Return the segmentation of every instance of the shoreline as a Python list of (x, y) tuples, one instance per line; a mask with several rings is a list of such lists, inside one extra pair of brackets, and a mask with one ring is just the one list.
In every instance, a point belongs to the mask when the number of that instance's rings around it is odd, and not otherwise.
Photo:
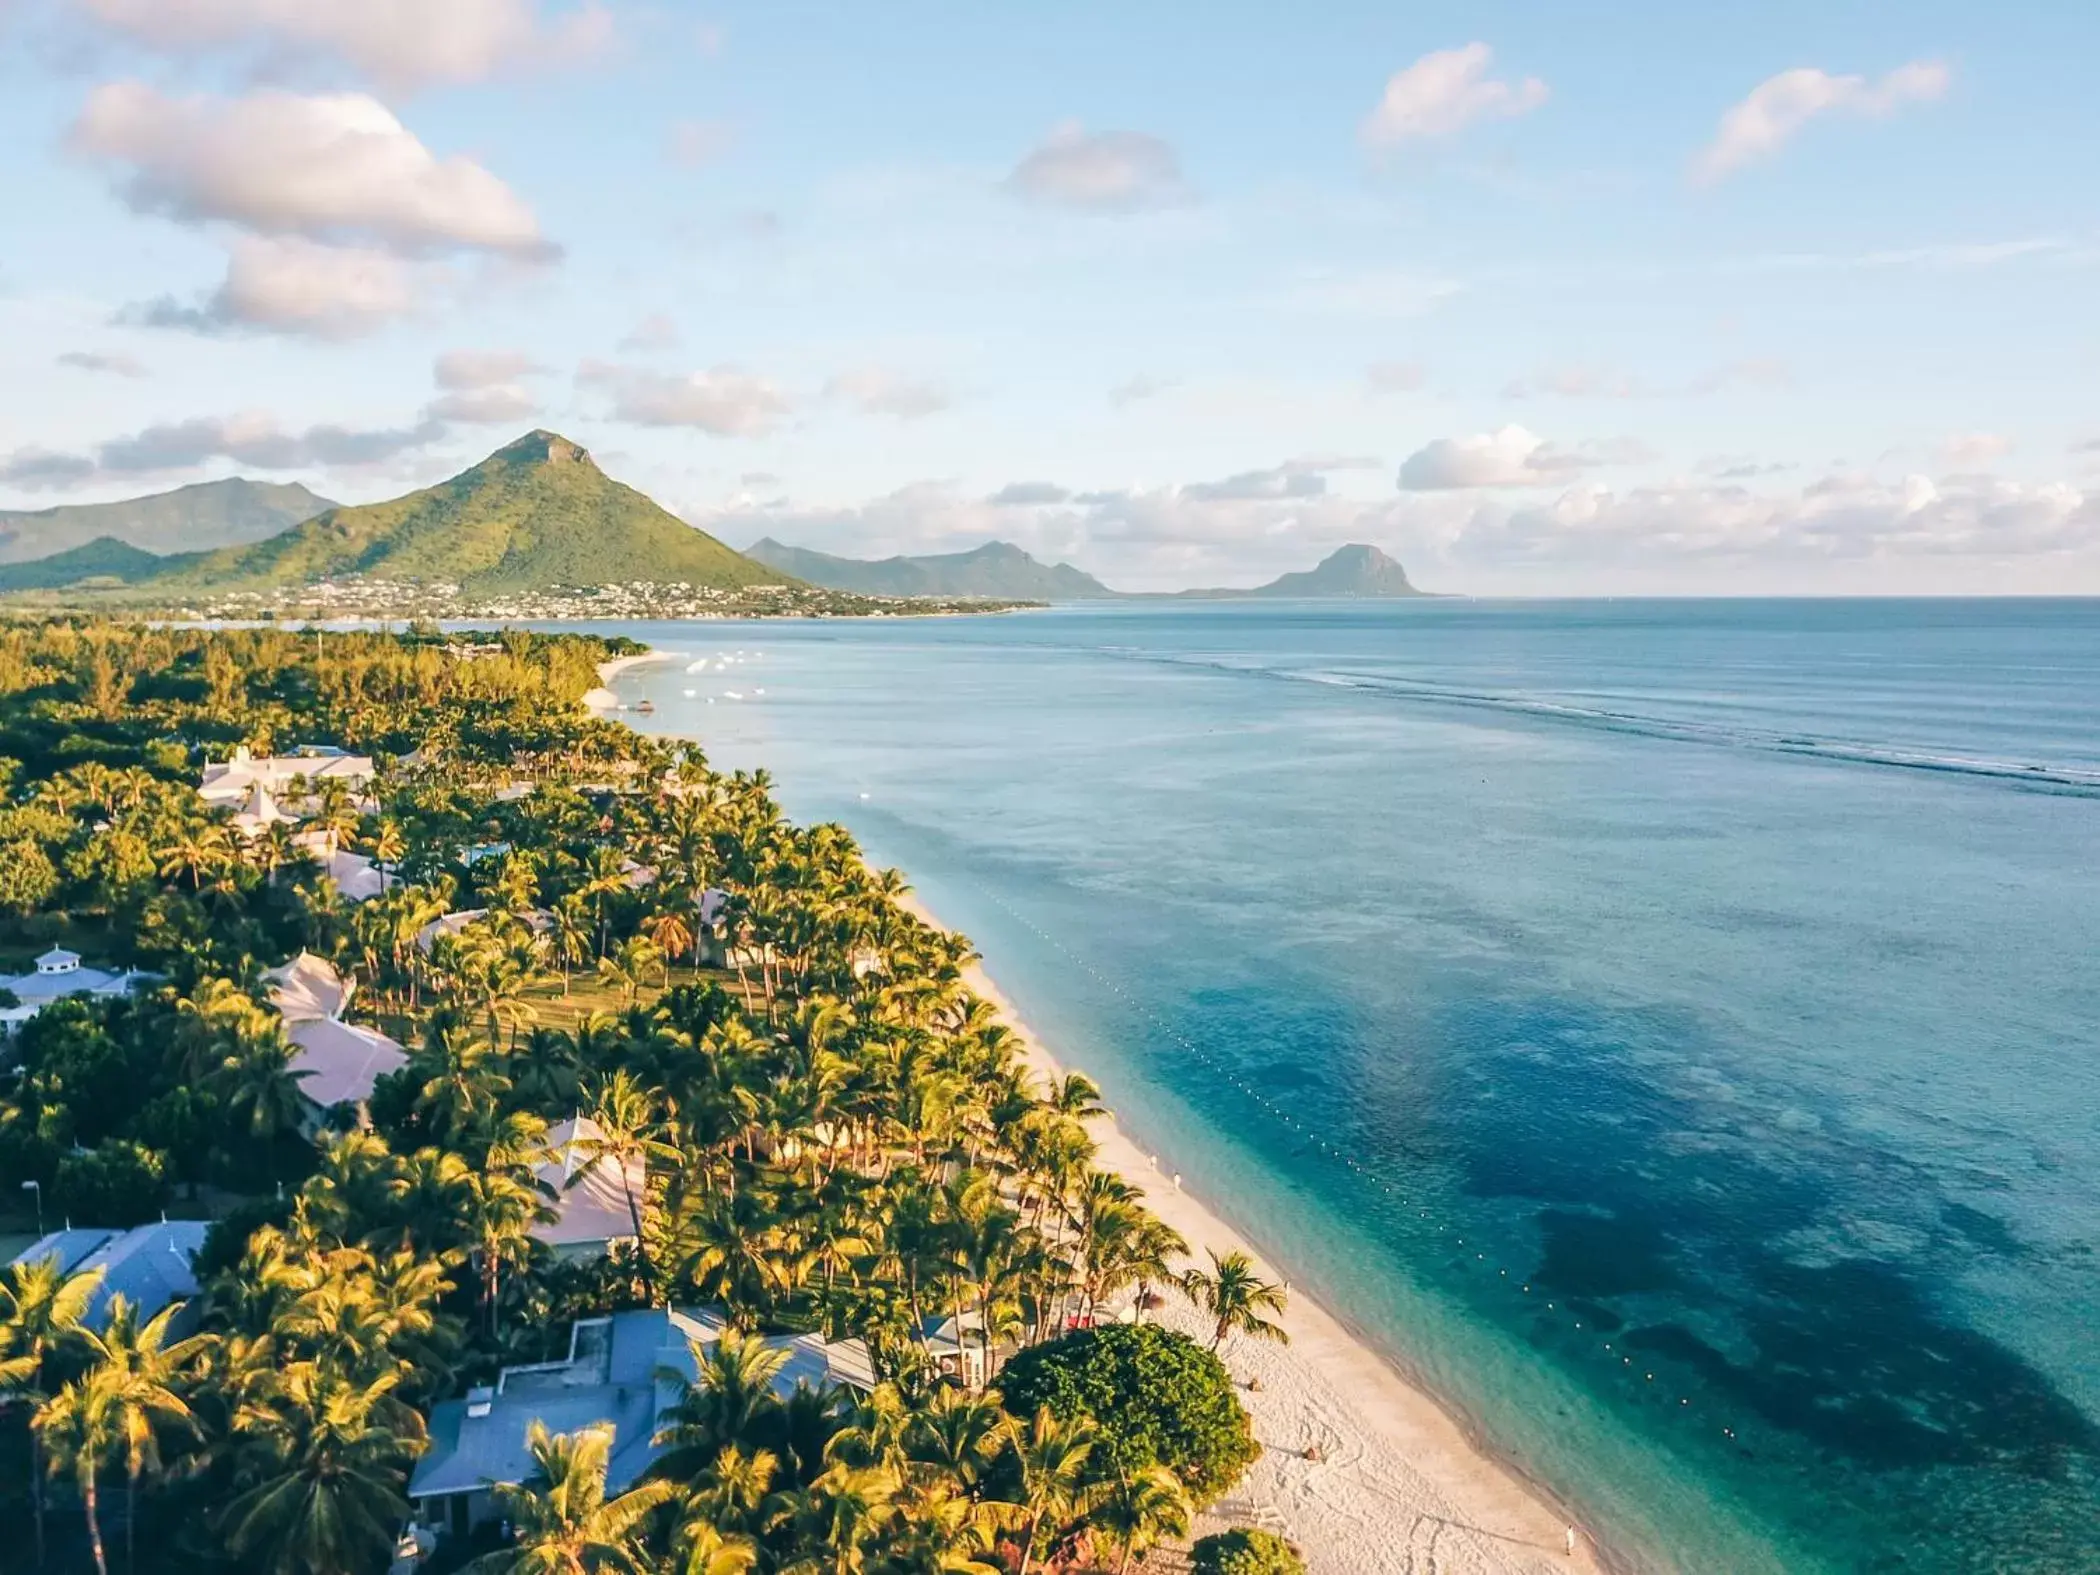
[[(1286, 1347), (1234, 1338), (1222, 1349), (1265, 1450), (1236, 1491), (1197, 1519), (1197, 1535), (1239, 1524), (1263, 1524), (1300, 1546), (1314, 1575), (1411, 1575), (1423, 1571), (1510, 1575), (1569, 1570), (1609, 1575), (1618, 1567), (1595, 1537), (1559, 1507), (1546, 1486), (1531, 1479), (1472, 1435), (1462, 1420), (1366, 1338), (1294, 1284), (1282, 1319), (1292, 1342)], [(1141, 1189), (1148, 1207), (1187, 1239), (1195, 1262), (1208, 1250), (1246, 1252), (1269, 1279), (1286, 1279), (1256, 1245), (1179, 1184), (1174, 1173), (1130, 1139), (1110, 1111), (1089, 1124), (1098, 1146), (1095, 1163)], [(979, 961), (965, 970), (965, 983), (995, 1008), (1023, 1046), (1025, 1064), (1048, 1079), (1073, 1069), (1056, 1058)], [(1155, 1320), (1201, 1337), (1199, 1316), (1172, 1303)], [(948, 929), (915, 893), (906, 891), (899, 904), (929, 926)], [(1578, 1526), (1578, 1552), (1570, 1558), (1563, 1539), (1570, 1525)], [(1305, 1458), (1316, 1443), (1321, 1459)]]
[(597, 664), (598, 685), (580, 697), (580, 704), (595, 715), (601, 716), (623, 708), (623, 703), (609, 686), (619, 674), (632, 668), (675, 659), (675, 653), (652, 649), (645, 652), (612, 658)]

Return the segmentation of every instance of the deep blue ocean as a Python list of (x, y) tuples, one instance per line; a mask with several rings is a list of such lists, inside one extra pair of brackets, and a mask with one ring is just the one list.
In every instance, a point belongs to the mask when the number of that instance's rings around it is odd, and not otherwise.
[(720, 766), (769, 768), (791, 814), (843, 822), (959, 928), (1062, 1056), (1099, 1076), (1123, 1120), (1318, 1295), (1436, 1389), (1497, 1449), (1560, 1493), (1642, 1568), (1706, 1571), (2100, 1571), (2100, 602), (1431, 602), (1143, 605), (974, 619), (626, 627), (691, 661), (624, 674), (618, 689), (659, 707), (638, 725), (700, 737)]

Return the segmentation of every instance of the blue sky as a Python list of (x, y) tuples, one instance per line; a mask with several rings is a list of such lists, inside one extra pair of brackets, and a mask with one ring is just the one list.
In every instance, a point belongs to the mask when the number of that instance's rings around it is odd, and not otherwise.
[(387, 496), (454, 471), (536, 423), (559, 428), (680, 514), (740, 546), (761, 534), (852, 554), (958, 549), (998, 535), (1133, 588), (1258, 581), (1356, 539), (1386, 546), (1430, 586), (1482, 593), (2100, 591), (2100, 224), (2090, 166), (2100, 111), (2087, 86), (2100, 15), (2076, 5), (1557, 6), (1061, 7), (614, 4), (379, 0), (0, 0), (0, 113), (14, 221), (0, 259), (0, 505), (29, 506), (126, 495), (220, 474), (296, 479), (350, 501)]

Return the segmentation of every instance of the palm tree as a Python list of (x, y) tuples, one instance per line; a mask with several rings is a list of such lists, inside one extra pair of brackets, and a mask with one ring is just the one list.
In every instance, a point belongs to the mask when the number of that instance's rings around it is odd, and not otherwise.
[(1107, 1486), (1089, 1515), (1090, 1523), (1107, 1533), (1122, 1549), (1117, 1575), (1124, 1575), (1134, 1555), (1142, 1553), (1161, 1540), (1186, 1536), (1194, 1514), (1185, 1487), (1172, 1470), (1156, 1463), (1132, 1475), (1120, 1476)]
[(96, 1357), (95, 1378), (108, 1386), (112, 1425), (126, 1470), (125, 1557), (127, 1569), (136, 1569), (134, 1543), (140, 1478), (160, 1469), (159, 1434), (169, 1426), (195, 1431), (190, 1409), (173, 1386), (186, 1364), (209, 1343), (202, 1335), (170, 1343), (168, 1330), (185, 1303), (173, 1301), (141, 1325), (134, 1306), (121, 1294), (110, 1300), (108, 1329), (99, 1336), (89, 1336)]
[(678, 1152), (661, 1139), (654, 1098), (623, 1068), (602, 1089), (593, 1112), (597, 1133), (577, 1136), (574, 1155), (581, 1161), (570, 1180), (572, 1187), (601, 1165), (609, 1165), (619, 1177), (633, 1228), (639, 1272), (646, 1281), (649, 1269), (643, 1242), (641, 1202), (632, 1178), (639, 1172), (645, 1189), (649, 1163), (677, 1164)]
[(98, 1482), (101, 1467), (120, 1445), (113, 1384), (99, 1372), (71, 1382), (40, 1406), (31, 1424), (47, 1456), (52, 1474), (70, 1470), (80, 1493), (97, 1575), (109, 1575), (99, 1520)]
[(314, 1362), (294, 1363), (271, 1378), (263, 1395), (240, 1408), (234, 1427), (244, 1444), (238, 1468), (252, 1483), (221, 1511), (228, 1547), (247, 1567), (277, 1575), (325, 1575), (382, 1565), (409, 1504), (401, 1493), (407, 1464), (424, 1440), (420, 1418), (392, 1394), (401, 1377), (393, 1372), (364, 1385)]
[(758, 1550), (755, 1540), (743, 1534), (725, 1534), (709, 1521), (692, 1516), (681, 1523), (674, 1543), (675, 1551), (670, 1568), (674, 1575), (746, 1575), (757, 1562)]
[[(47, 1397), (42, 1388), (48, 1357), (82, 1339), (82, 1324), (102, 1276), (100, 1270), (65, 1275), (55, 1255), (46, 1254), (25, 1263), (12, 1264), (0, 1281), (0, 1401), (40, 1405)], [(38, 1565), (44, 1560), (44, 1476), (41, 1434), (32, 1430), (32, 1493)]]
[[(725, 1332), (710, 1349), (689, 1341), (696, 1377), (689, 1381), (678, 1375), (678, 1398), (653, 1442), (662, 1452), (653, 1473), (674, 1480), (691, 1481), (720, 1468), (730, 1452), (748, 1450), (761, 1435), (770, 1432), (782, 1408), (773, 1386), (788, 1360), (788, 1350), (768, 1346), (762, 1338)], [(762, 1448), (753, 1455), (739, 1457), (768, 1480), (778, 1459)]]
[(496, 1499), (515, 1528), (513, 1546), (478, 1559), (467, 1568), (479, 1575), (598, 1575), (598, 1571), (643, 1574), (649, 1567), (638, 1546), (641, 1526), (656, 1509), (677, 1496), (677, 1484), (662, 1480), (648, 1481), (615, 1498), (606, 1497), (606, 1470), (615, 1429), (604, 1423), (564, 1435), (551, 1435), (537, 1418), (530, 1425), (526, 1443), (538, 1469), (527, 1484), (497, 1486)]
[(906, 1472), (923, 1480), (954, 1482), (973, 1501), (980, 1495), (986, 1473), (1008, 1441), (1008, 1419), (996, 1398), (946, 1386), (937, 1390), (931, 1400), (912, 1415), (905, 1445), (911, 1462)]
[(1019, 1575), (1027, 1574), (1046, 1525), (1054, 1531), (1088, 1511), (1096, 1491), (1087, 1481), (1086, 1470), (1097, 1432), (1094, 1422), (1084, 1416), (1062, 1421), (1046, 1406), (1038, 1410), (1031, 1425), (1023, 1432), (1016, 1423), (1010, 1434), (1018, 1484), (1015, 1525), (1023, 1529)]
[(1228, 1334), (1237, 1331), (1254, 1338), (1288, 1344), (1288, 1334), (1281, 1325), (1264, 1318), (1263, 1312), (1283, 1313), (1286, 1303), (1285, 1289), (1259, 1277), (1249, 1256), (1238, 1249), (1221, 1256), (1211, 1249), (1212, 1273), (1192, 1268), (1183, 1277), (1180, 1285), (1191, 1301), (1216, 1321), (1211, 1348), (1215, 1352)]
[(687, 951), (694, 943), (693, 932), (681, 914), (672, 908), (665, 908), (655, 914), (645, 922), (644, 929), (649, 938), (662, 952), (666, 958), (675, 957)]

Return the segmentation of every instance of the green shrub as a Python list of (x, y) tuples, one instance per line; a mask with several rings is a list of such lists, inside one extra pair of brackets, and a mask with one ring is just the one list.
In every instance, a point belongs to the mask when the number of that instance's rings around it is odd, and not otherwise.
[(1191, 1551), (1193, 1575), (1305, 1575), (1305, 1565), (1296, 1550), (1281, 1537), (1261, 1529), (1236, 1529), (1204, 1537), (1195, 1543)]
[(1101, 1428), (1089, 1468), (1096, 1477), (1132, 1476), (1155, 1464), (1175, 1472), (1199, 1509), (1231, 1488), (1259, 1453), (1249, 1419), (1236, 1394), (1229, 1372), (1217, 1357), (1186, 1336), (1151, 1324), (1114, 1324), (1074, 1333), (1018, 1353), (996, 1381), (1008, 1411), (1027, 1418), (1046, 1405), (1063, 1420), (1083, 1413)]

